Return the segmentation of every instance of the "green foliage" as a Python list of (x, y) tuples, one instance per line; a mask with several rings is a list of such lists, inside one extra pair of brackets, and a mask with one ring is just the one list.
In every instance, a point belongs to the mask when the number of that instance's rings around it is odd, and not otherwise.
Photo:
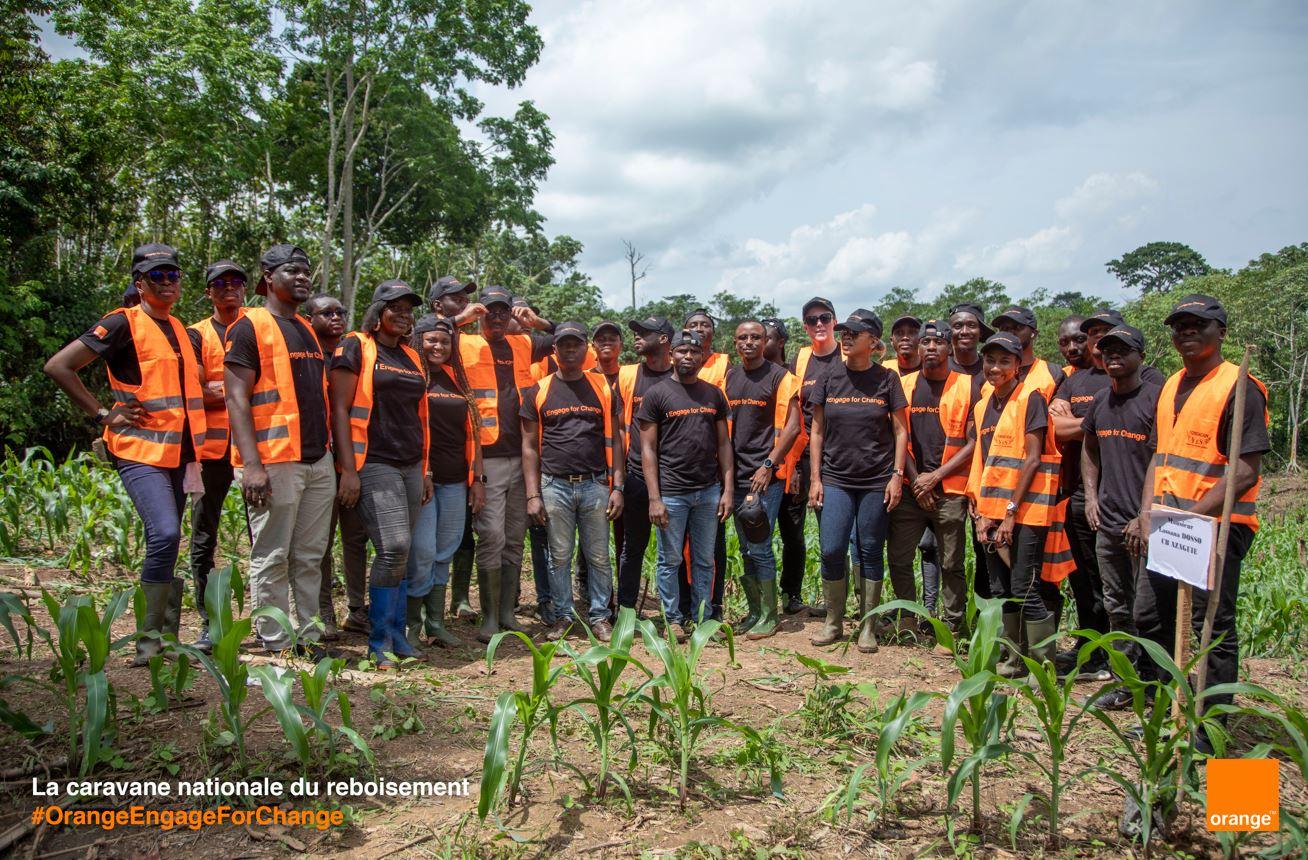
[(1127, 287), (1138, 288), (1145, 294), (1167, 291), (1188, 278), (1204, 275), (1213, 271), (1201, 254), (1183, 243), (1175, 242), (1152, 242), (1124, 254), (1120, 257), (1106, 263), (1106, 269)]

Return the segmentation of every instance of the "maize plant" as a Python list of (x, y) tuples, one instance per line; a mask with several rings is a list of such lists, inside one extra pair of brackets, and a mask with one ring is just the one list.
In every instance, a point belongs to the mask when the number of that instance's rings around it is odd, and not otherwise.
[[(252, 670), (301, 767), (301, 772), (304, 777), (321, 762), (328, 774), (341, 763), (357, 764), (337, 749), (337, 736), (345, 738), (370, 765), (373, 761), (371, 750), (350, 724), (350, 706), (348, 697), (329, 686), (329, 676), (344, 666), (344, 660), (321, 660), (312, 671), (300, 670), (298, 675), (307, 705), (298, 705), (293, 700), (295, 674), (271, 665), (256, 666)], [(327, 719), (327, 710), (335, 702), (341, 717), (341, 726), (332, 726)], [(325, 757), (321, 750), (324, 744), (326, 748)]]
[(855, 768), (845, 786), (830, 795), (822, 805), (831, 818), (843, 810), (847, 822), (862, 804), (862, 786), (869, 770), (874, 770), (877, 783), (877, 807), (867, 809), (866, 817), (869, 822), (887, 815), (900, 788), (905, 784), (915, 771), (930, 760), (931, 756), (924, 756), (904, 762), (892, 759), (892, 753), (906, 732), (921, 730), (920, 711), (939, 694), (918, 691), (910, 696), (902, 691), (874, 720), (877, 742), (874, 759)]

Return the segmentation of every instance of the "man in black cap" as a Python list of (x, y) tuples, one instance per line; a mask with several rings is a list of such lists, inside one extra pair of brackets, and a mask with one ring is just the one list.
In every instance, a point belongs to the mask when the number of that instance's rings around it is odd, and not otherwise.
[[(1139, 515), (1147, 470), (1156, 444), (1154, 428), (1160, 384), (1144, 381), (1142, 373), (1145, 350), (1143, 336), (1138, 330), (1124, 324), (1111, 328), (1097, 340), (1110, 387), (1097, 393), (1083, 423), (1084, 441), (1080, 459), (1083, 475), (1084, 511), (1089, 528), (1095, 533), (1097, 570), (1101, 577), (1104, 608), (1110, 630), (1136, 635), (1133, 612), (1140, 560), (1127, 549), (1125, 533)], [(1101, 709), (1120, 710), (1132, 706), (1132, 691), (1119, 688), (1096, 701)], [(1139, 653), (1134, 645), (1122, 649), (1135, 661)]]
[[(457, 362), (470, 387), (481, 418), (481, 437), (486, 485), (486, 503), (473, 520), (477, 538), (476, 557), (482, 618), (478, 639), (487, 643), (498, 630), (521, 630), (514, 617), (521, 577), (527, 518), (521, 459), (520, 392), (535, 384), (531, 366), (553, 351), (552, 324), (525, 306), (514, 307), (514, 296), (504, 286), (486, 286), (480, 294), (481, 334), (459, 333), (456, 345)], [(510, 333), (511, 322), (532, 335)]]
[[(336, 475), (329, 443), (325, 357), (313, 329), (297, 308), (311, 296), (310, 261), (303, 249), (283, 243), (269, 248), (261, 258), (262, 274), (255, 291), (266, 298), (263, 308), (251, 308), (228, 329), (224, 385), (236, 466), (243, 467), (242, 489), (248, 505), (252, 538), (250, 576), (254, 607), (275, 606), (289, 614), (292, 593), (299, 635), (297, 651), (314, 659), (325, 656), (313, 618), (318, 614), (322, 556), (328, 546), (331, 513), (336, 493)], [(255, 622), (265, 649), (277, 653), (290, 646), (290, 635), (274, 620), (262, 617)]]
[(683, 328), (697, 334), (704, 345), (704, 363), (699, 376), (704, 381), (722, 388), (725, 382), (726, 371), (730, 364), (730, 355), (714, 351), (714, 340), (716, 329), (716, 321), (705, 308), (696, 308), (684, 319)]
[(456, 277), (448, 275), (438, 279), (428, 292), (428, 302), (431, 312), (442, 318), (451, 319), (456, 328), (474, 321), (484, 313), (484, 308), (478, 304), (474, 309), (470, 295), (476, 291), (478, 285), (473, 281), (461, 282)]
[[(734, 461), (728, 429), (729, 408), (721, 389), (697, 377), (703, 363), (703, 346), (699, 334), (685, 329), (671, 339), (674, 376), (660, 382), (647, 392), (637, 413), (642, 451), (642, 467), (649, 497), (649, 518), (658, 531), (657, 582), (665, 618), (681, 626), (680, 639), (712, 614), (714, 562), (713, 553), (717, 524), (725, 521), (733, 511)], [(690, 553), (691, 609), (689, 617), (681, 609), (677, 571), (688, 539)]]
[(672, 375), (670, 344), (674, 331), (666, 318), (655, 316), (627, 323), (635, 335), (634, 348), (641, 361), (620, 367), (617, 387), (623, 411), (623, 420), (627, 442), (625, 503), (623, 518), (623, 545), (619, 555), (617, 602), (619, 607), (637, 607), (644, 555), (650, 538), (649, 498), (641, 462), (640, 433), (635, 418), (646, 392), (658, 383)]
[(233, 470), (230, 458), (230, 439), (223, 385), (226, 333), (230, 326), (244, 314), (247, 276), (244, 270), (233, 261), (224, 259), (211, 264), (206, 271), (206, 295), (214, 310), (210, 317), (189, 327), (188, 336), (201, 358), (201, 374), (206, 424), (205, 441), (198, 452), (204, 493), (193, 501), (190, 560), (196, 603), (203, 627), (195, 646), (207, 654), (211, 649), (207, 612), (204, 601), (209, 573), (213, 565), (223, 504), (233, 480)]
[(1021, 383), (1033, 385), (1043, 393), (1047, 404), (1052, 398), (1054, 393), (1065, 377), (1063, 371), (1036, 357), (1034, 353), (1034, 344), (1038, 333), (1036, 316), (1029, 308), (1014, 305), (1007, 308), (991, 322), (991, 326), (998, 331), (1010, 333), (1017, 337), (1023, 349), (1018, 379)]
[(589, 337), (584, 325), (567, 321), (556, 327), (554, 350), (559, 370), (524, 392), (522, 408), (523, 466), (527, 490), (527, 516), (547, 530), (551, 563), (549, 586), (553, 624), (549, 638), (562, 639), (575, 619), (570, 568), (577, 541), (588, 566), (585, 618), (596, 638), (607, 642), (611, 633), (609, 618), (613, 578), (608, 552), (609, 523), (622, 514), (625, 483), (621, 457), (621, 414), (616, 395), (601, 375), (583, 371)]
[[(979, 401), (985, 380), (983, 371), (984, 360), (980, 352), (980, 346), (994, 331), (985, 323), (986, 315), (981, 306), (971, 303), (962, 303), (949, 308), (947, 320), (951, 331), (951, 354), (949, 362), (950, 369), (971, 376), (973, 401)], [(991, 596), (989, 575), (986, 566), (986, 553), (972, 526), (972, 541), (974, 562), (973, 591), (978, 596), (987, 598)]]
[(903, 377), (919, 370), (922, 363), (920, 348), (920, 336), (922, 320), (915, 316), (907, 314), (897, 317), (893, 322), (891, 328), (890, 346), (893, 354), (882, 362), (883, 366)]
[(806, 397), (829, 364), (840, 360), (839, 345), (834, 335), (835, 313), (833, 304), (826, 298), (814, 296), (803, 305), (801, 312), (802, 323), (812, 345), (799, 349), (789, 368), (799, 382), (799, 395), (803, 424), (798, 450), (790, 453), (794, 468), (788, 481), (787, 492), (778, 521), (783, 543), (790, 549), (784, 554), (780, 583), (784, 612), (793, 615), (808, 609), (809, 614), (820, 616), (826, 613), (825, 606), (806, 607), (802, 598), (802, 589), (806, 566), (805, 520), (807, 515), (810, 475), (808, 440), (812, 419), (812, 405)]
[[(1234, 399), (1239, 367), (1223, 360), (1222, 345), (1227, 333), (1226, 311), (1218, 300), (1210, 296), (1195, 294), (1183, 297), (1164, 321), (1171, 329), (1172, 341), (1185, 367), (1169, 378), (1160, 392), (1156, 418), (1157, 451), (1145, 480), (1141, 515), (1134, 530), (1127, 529), (1127, 543), (1141, 553), (1148, 540), (1148, 506), (1161, 504), (1216, 518), (1222, 514), (1234, 419)], [(1256, 509), (1261, 483), (1261, 460), (1269, 448), (1266, 389), (1252, 374), (1247, 378), (1240, 450), (1236, 453), (1235, 500), (1212, 633), (1213, 646), (1208, 656), (1208, 685), (1220, 685), (1238, 680), (1239, 645), (1235, 618), (1242, 564), (1252, 544), (1258, 524)], [(1176, 580), (1150, 571), (1138, 581), (1135, 618), (1140, 635), (1170, 647), (1175, 617)], [(1196, 589), (1193, 598), (1193, 625), (1197, 636), (1204, 622), (1210, 593)], [(1206, 697), (1204, 707), (1231, 702), (1231, 695)], [(1196, 743), (1202, 751), (1212, 749), (1202, 731)]]
[(602, 374), (611, 385), (616, 388), (623, 346), (622, 329), (616, 322), (605, 320), (596, 326), (592, 334), (592, 345), (596, 358), (596, 366), (591, 370)]

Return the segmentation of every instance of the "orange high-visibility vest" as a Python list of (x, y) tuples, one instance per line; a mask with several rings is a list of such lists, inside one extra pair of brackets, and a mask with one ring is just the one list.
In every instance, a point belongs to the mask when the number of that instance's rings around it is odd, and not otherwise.
[[(204, 444), (199, 452), (199, 460), (218, 460), (226, 456), (229, 439), (229, 423), (225, 403), (220, 402), (215, 404), (206, 403), (204, 407), (207, 425)], [(223, 381), (224, 370), (225, 342), (214, 329), (211, 319), (205, 319), (188, 327), (199, 333), (201, 340), (201, 356), (204, 381)], [(245, 315), (245, 307), (237, 311), (237, 321)]]
[[(246, 316), (254, 329), (260, 361), (260, 373), (250, 397), (250, 406), (259, 458), (263, 465), (285, 462), (298, 462), (301, 458), (301, 414), (296, 393), (290, 355), (279, 326), (272, 314), (265, 306), (247, 309)], [(309, 332), (321, 352), (321, 347), (309, 321), (297, 312), (295, 317)], [(237, 468), (243, 465), (237, 445), (231, 445), (231, 460)], [(329, 401), (325, 371), (321, 382), (325, 416)]]
[[(558, 368), (557, 361), (553, 355), (549, 355), (531, 365), (531, 373), (534, 380), (538, 381), (548, 375), (557, 372)], [(597, 355), (593, 345), (588, 345), (585, 358), (583, 362), (582, 369), (586, 371), (590, 370), (596, 366), (598, 362)]]
[(1073, 556), (1070, 542), (1066, 529), (1066, 519), (1069, 497), (1065, 497), (1055, 506), (1044, 544), (1041, 574), (1041, 579), (1053, 583), (1060, 583), (1076, 570), (1076, 563)]
[[(971, 396), (971, 376), (951, 370), (946, 379), (939, 404), (938, 420), (944, 433), (945, 438), (941, 461), (942, 465), (950, 461), (967, 443), (967, 426)], [(950, 495), (964, 495), (967, 491), (969, 474), (967, 469), (961, 469), (941, 480), (942, 491)], [(911, 432), (913, 395), (920, 376), (920, 371), (916, 371), (901, 379), (908, 404), (909, 426)]]
[[(378, 351), (377, 342), (372, 334), (364, 332), (350, 332), (344, 339), (354, 338), (359, 341), (361, 353), (360, 368), (355, 389), (354, 398), (349, 410), (349, 418), (352, 449), (356, 471), (361, 469), (366, 461), (368, 442), (368, 432), (374, 400), (374, 374)], [(423, 374), (424, 384), (424, 395), (419, 399), (417, 415), (422, 426), (423, 442), (420, 460), (425, 463), (430, 447), (429, 411), (426, 394), (426, 377), (424, 363), (416, 351), (401, 341), (399, 345), (406, 355)], [(341, 353), (345, 339), (337, 348), (337, 354)]]
[[(469, 404), (465, 417), (465, 425), (466, 433), (464, 450), (468, 469), (467, 485), (471, 486), (475, 478), (475, 431), (472, 420), (473, 410)], [(430, 386), (424, 399), (427, 403), (428, 417), (426, 440), (426, 448), (429, 456), (431, 443), (430, 425), (431, 407), (430, 401), (433, 397)], [(451, 366), (448, 362), (440, 367), (454, 382), (457, 389), (466, 396)], [(431, 470), (431, 465), (429, 460), (427, 469)]]
[[(613, 487), (614, 461), (614, 453), (617, 446), (617, 435), (612, 418), (612, 391), (607, 381), (602, 374), (584, 373), (583, 377), (590, 385), (599, 400), (602, 416), (604, 446), (609, 488)], [(538, 445), (543, 449), (544, 409), (547, 395), (550, 387), (557, 374), (550, 374), (539, 382), (535, 401), (538, 420), (537, 425)]]
[[(1238, 378), (1238, 366), (1229, 362), (1224, 362), (1207, 374), (1192, 391), (1178, 415), (1175, 409), (1176, 396), (1184, 371), (1179, 371), (1168, 379), (1160, 393), (1156, 414), (1157, 449), (1153, 459), (1155, 474), (1152, 502), (1188, 511), (1224, 476), (1229, 458), (1220, 453), (1217, 444), (1222, 412)], [(1256, 505), (1262, 481), (1260, 476), (1253, 486), (1234, 502), (1231, 521), (1257, 529)], [(1252, 379), (1266, 397), (1266, 386), (1250, 374)]]
[[(788, 478), (793, 480), (799, 474), (798, 463), (809, 443), (809, 434), (801, 419), (800, 431), (795, 443), (790, 452), (785, 455), (783, 468)], [(794, 374), (797, 386), (796, 390), (801, 408), (806, 399), (806, 388), (814, 383), (805, 379), (808, 366), (813, 356), (813, 347), (801, 347), (796, 356), (796, 368)], [(792, 489), (791, 485), (792, 481), (788, 480), (787, 488)]]
[[(774, 416), (774, 446), (781, 435), (789, 415), (791, 400), (795, 401), (794, 406), (796, 410), (800, 409), (797, 397), (799, 389), (799, 380), (795, 375), (787, 371), (780, 380), (777, 388)], [(785, 484), (789, 483), (799, 456), (803, 449), (798, 435), (790, 451), (783, 452), (780, 462), (776, 466), (776, 477)], [(802, 435), (802, 418), (800, 424), (800, 435)], [(790, 457), (793, 451), (794, 457)]]
[(630, 427), (634, 414), (634, 391), (642, 363), (622, 365), (619, 369), (617, 384), (623, 408), (624, 427)]
[(726, 373), (730, 365), (729, 356), (725, 353), (714, 352), (707, 356), (705, 362), (698, 375), (699, 379), (717, 387), (725, 393), (725, 381)]
[[(982, 457), (981, 431), (988, 395), (975, 405), (974, 419), (979, 437), (974, 451), (967, 492), (973, 500), (980, 515), (996, 520), (1002, 520), (1006, 513), (1006, 506), (1013, 496), (1026, 455), (1025, 444), (1025, 418), (1029, 397), (1043, 396), (1034, 388), (1022, 383), (1017, 386), (1006, 404), (994, 429), (988, 457)], [(1046, 428), (1043, 452), (1035, 475), (1015, 515), (1017, 523), (1035, 527), (1046, 527), (1052, 521), (1057, 498), (1061, 459), (1052, 433)]]
[[(481, 335), (461, 333), (458, 338), (459, 357), (479, 413), (480, 423), (479, 434), (482, 447), (493, 445), (498, 439), (500, 434), (498, 411), (498, 385), (494, 357), (488, 341)], [(532, 342), (528, 335), (505, 335), (512, 351), (514, 380), (520, 394), (536, 382), (532, 374)]]
[[(184, 429), (188, 421), (193, 446), (198, 455), (203, 445), (207, 427), (200, 384), (199, 370), (191, 343), (181, 322), (170, 315), (167, 320), (177, 340), (178, 347), (176, 353), (156, 322), (139, 306), (128, 309), (120, 308), (110, 313), (126, 315), (141, 374), (140, 384), (125, 383), (108, 370), (108, 378), (116, 406), (136, 401), (148, 412), (142, 425), (105, 427), (103, 437), (109, 452), (118, 458), (165, 468), (174, 468), (180, 465)], [(183, 379), (179, 379), (178, 355)]]

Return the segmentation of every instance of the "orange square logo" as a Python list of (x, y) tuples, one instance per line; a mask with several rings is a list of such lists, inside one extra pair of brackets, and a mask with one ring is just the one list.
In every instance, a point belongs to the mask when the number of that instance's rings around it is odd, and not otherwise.
[(1210, 759), (1206, 766), (1206, 826), (1209, 831), (1279, 831), (1279, 761), (1275, 759)]

